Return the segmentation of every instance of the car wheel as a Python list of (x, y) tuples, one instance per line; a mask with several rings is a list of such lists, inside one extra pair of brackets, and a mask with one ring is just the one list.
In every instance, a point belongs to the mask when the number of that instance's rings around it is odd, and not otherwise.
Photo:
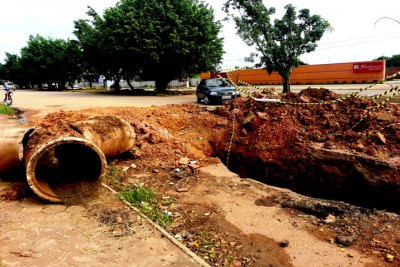
[(204, 100), (204, 104), (207, 105), (211, 104), (210, 103), (210, 100), (206, 95), (203, 100)]
[(198, 94), (197, 96), (196, 94), (197, 99), (197, 103), (201, 103), (201, 99)]

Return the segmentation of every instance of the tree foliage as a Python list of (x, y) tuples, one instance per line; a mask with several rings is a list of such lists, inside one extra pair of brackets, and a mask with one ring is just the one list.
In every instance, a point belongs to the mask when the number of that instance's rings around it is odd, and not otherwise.
[(302, 9), (297, 12), (295, 7), (290, 4), (285, 6), (286, 12), (281, 19), (276, 19), (272, 22), (271, 16), (275, 14), (276, 8), (268, 8), (264, 5), (262, 0), (226, 0), (223, 10), (227, 13), (228, 17), (232, 17), (236, 25), (237, 32), (247, 45), (254, 46), (257, 52), (253, 54), (247, 59), (254, 62), (256, 57), (259, 57), (259, 62), (256, 66), (265, 68), (270, 75), (274, 70), (282, 77), (284, 92), (290, 92), (290, 78), (293, 68), (298, 66), (301, 62), (299, 58), (302, 54), (314, 51), (317, 47), (317, 43), (322, 37), (325, 32), (331, 29), (329, 23), (318, 15), (311, 15), (309, 9)]
[(4, 79), (12, 81), (20, 86), (22, 86), (27, 82), (24, 77), (24, 73), (21, 68), (20, 63), (20, 58), (18, 55), (14, 54), (6, 53), (5, 63), (1, 67), (0, 76), (3, 80)]
[(222, 39), (218, 37), (221, 26), (220, 22), (214, 21), (213, 11), (208, 6), (196, 0), (169, 0), (165, 1), (151, 0), (146, 1), (138, 0), (122, 0), (114, 7), (106, 9), (103, 16), (99, 15), (90, 8), (88, 13), (91, 17), (92, 21), (80, 20), (75, 22), (75, 33), (84, 50), (85, 58), (100, 72), (117, 81), (122, 77), (128, 80), (134, 76), (144, 80), (156, 80), (156, 90), (165, 91), (168, 82), (174, 79), (182, 79), (194, 74), (215, 69), (220, 62), (223, 54)]
[(379, 57), (373, 60), (385, 60), (386, 62), (386, 66), (387, 68), (394, 67), (400, 67), (400, 54), (395, 54), (397, 55), (393, 55), (390, 57), (384, 57), (386, 56)]
[(3, 66), (3, 72), (6, 78), (18, 84), (23, 87), (38, 85), (40, 87), (44, 84), (48, 84), (50, 87), (55, 84), (58, 88), (63, 89), (67, 83), (72, 84), (79, 76), (81, 72), (80, 67), (81, 53), (77, 42), (68, 40), (45, 38), (39, 35), (34, 36), (30, 36), (26, 46), (21, 49), (20, 56), (13, 54), (6, 53), (5, 63)]

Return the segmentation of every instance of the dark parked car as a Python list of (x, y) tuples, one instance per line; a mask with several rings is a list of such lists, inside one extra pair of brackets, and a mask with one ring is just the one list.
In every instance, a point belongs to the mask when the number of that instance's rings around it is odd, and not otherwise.
[(214, 103), (221, 103), (225, 100), (230, 100), (240, 96), (240, 92), (236, 88), (236, 87), (223, 78), (211, 78), (207, 79), (202, 79), (198, 85), (196, 89), (196, 95), (198, 104), (203, 100), (206, 105)]

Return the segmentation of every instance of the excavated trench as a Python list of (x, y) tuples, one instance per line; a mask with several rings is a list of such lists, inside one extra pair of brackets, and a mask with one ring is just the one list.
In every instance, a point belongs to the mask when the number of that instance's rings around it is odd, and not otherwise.
[[(350, 153), (337, 151), (331, 152), (325, 151), (311, 150), (299, 155), (295, 159), (275, 160), (270, 160), (266, 161), (259, 157), (246, 155), (239, 153), (231, 153), (228, 168), (243, 178), (251, 178), (263, 183), (270, 185), (288, 189), (301, 194), (312, 197), (346, 202), (350, 204), (366, 208), (384, 210), (400, 213), (400, 188), (399, 184), (389, 178), (397, 178), (399, 174), (399, 159), (394, 162), (367, 157), (357, 156)], [(227, 158), (222, 156), (221, 159), (224, 163)]]
[[(225, 162), (229, 153), (228, 168), (242, 177), (249, 177), (270, 185), (286, 188), (301, 194), (313, 197), (342, 201), (362, 207), (400, 212), (400, 105), (391, 104), (378, 108), (376, 103), (370, 99), (355, 97), (344, 97), (325, 89), (314, 89), (308, 88), (297, 94), (282, 94), (281, 99), (295, 105), (279, 105), (261, 102), (251, 99), (239, 99), (216, 110), (216, 114), (229, 120), (229, 126), (211, 141), (215, 155)], [(305, 105), (312, 102), (316, 104)]]

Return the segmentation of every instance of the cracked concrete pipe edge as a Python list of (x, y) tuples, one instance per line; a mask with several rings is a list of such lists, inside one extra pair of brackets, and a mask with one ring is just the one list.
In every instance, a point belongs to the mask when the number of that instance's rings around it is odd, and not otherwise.
[(21, 127), (23, 128), (12, 128), (4, 130), (0, 132), (0, 173), (3, 173), (13, 168), (20, 166), (23, 162), (23, 147), (25, 140), (29, 137), (30, 133), (34, 131), (35, 128), (27, 128)]
[[(64, 176), (66, 171), (72, 176), (79, 176), (80, 172), (85, 171), (85, 176), (89, 177), (88, 181), (91, 183), (96, 182), (101, 182), (104, 176), (107, 165), (106, 159), (104, 153), (92, 142), (81, 138), (73, 137), (62, 137), (44, 144), (39, 148), (27, 159), (25, 159), (27, 180), (29, 185), (33, 192), (43, 199), (52, 202), (59, 203), (64, 202), (48, 183), (65, 178), (56, 176)], [(56, 154), (60, 151), (67, 151), (70, 153), (61, 153), (62, 156)], [(60, 168), (58, 172), (50, 172), (54, 168)], [(75, 168), (74, 161), (79, 161), (79, 166)], [(50, 171), (44, 171), (44, 169), (50, 169)], [(76, 157), (80, 155), (82, 157)]]
[[(86, 139), (94, 143), (100, 148), (107, 158), (119, 155), (127, 151), (133, 147), (135, 143), (136, 135), (135, 131), (129, 123), (123, 119), (116, 116), (95, 116), (82, 121), (70, 124), (70, 127), (82, 135)], [(108, 125), (106, 133), (102, 127), (96, 127), (100, 124), (106, 126)]]

